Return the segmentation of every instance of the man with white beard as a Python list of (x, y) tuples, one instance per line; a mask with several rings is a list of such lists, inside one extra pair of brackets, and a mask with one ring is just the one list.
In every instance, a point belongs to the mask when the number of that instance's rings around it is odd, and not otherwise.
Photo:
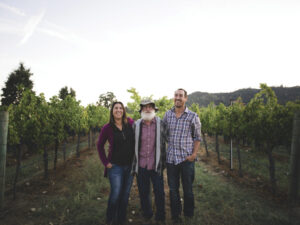
[(155, 216), (155, 221), (164, 223), (165, 219), (165, 199), (163, 175), (163, 171), (166, 166), (166, 127), (163, 121), (159, 117), (155, 116), (157, 109), (154, 102), (150, 100), (143, 100), (140, 105), (141, 119), (137, 120), (134, 126), (135, 136), (135, 153), (133, 161), (132, 171), (137, 175), (137, 180), (140, 199), (141, 207), (145, 221), (149, 222), (153, 215), (151, 199), (150, 198), (150, 183), (152, 182), (155, 200), (156, 211)]

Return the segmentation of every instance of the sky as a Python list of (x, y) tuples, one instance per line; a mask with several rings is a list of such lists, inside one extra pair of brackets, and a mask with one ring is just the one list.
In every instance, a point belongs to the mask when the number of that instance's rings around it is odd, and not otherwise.
[(77, 97), (84, 105), (96, 103), (100, 95), (110, 91), (116, 95), (117, 99), (127, 103), (131, 99), (127, 90), (134, 87), (142, 97), (153, 95), (154, 99), (166, 96), (171, 98), (177, 88), (184, 88), (189, 93), (200, 91), (213, 93), (234, 91), (243, 88), (259, 88), (259, 83), (265, 83), (270, 86), (283, 86), (288, 87), (300, 85), (300, 0), (294, 0), (105, 0), (0, 0), (0, 88), (2, 89), (10, 73), (17, 69), (21, 61), (33, 74), (34, 90), (38, 93), (44, 93), (47, 99), (57, 94), (63, 86), (72, 87), (76, 92)]

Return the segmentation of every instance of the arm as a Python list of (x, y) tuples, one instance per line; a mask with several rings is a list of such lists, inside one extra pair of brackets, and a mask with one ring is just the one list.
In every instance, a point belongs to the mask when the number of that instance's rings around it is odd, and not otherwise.
[(201, 136), (201, 125), (200, 120), (198, 116), (197, 114), (193, 122), (195, 130), (194, 131), (194, 138), (193, 136), (194, 146), (192, 155), (189, 156), (185, 159), (189, 161), (193, 161), (195, 160), (197, 156), (197, 152), (200, 146)]
[(186, 160), (191, 161), (191, 162), (195, 161), (195, 160), (197, 156), (197, 152), (200, 146), (200, 141), (196, 140), (195, 142), (194, 140), (194, 146), (192, 155), (191, 155), (187, 157), (186, 156)]
[(135, 122), (132, 118), (128, 117), (127, 116), (127, 120), (130, 125), (133, 126), (134, 122)]
[(110, 164), (106, 155), (105, 151), (104, 146), (108, 138), (108, 127), (106, 124), (101, 130), (97, 144), (97, 147), (100, 159), (105, 167), (107, 167), (109, 163)]

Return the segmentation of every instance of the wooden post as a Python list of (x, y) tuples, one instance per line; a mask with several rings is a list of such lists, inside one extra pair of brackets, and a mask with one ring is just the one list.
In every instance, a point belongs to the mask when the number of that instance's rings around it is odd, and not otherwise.
[(5, 177), (6, 161), (7, 141), (8, 124), (9, 116), (8, 112), (1, 111), (0, 114), (0, 208), (1, 210), (4, 206), (4, 202), (5, 184)]
[(289, 199), (290, 203), (293, 203), (297, 201), (297, 198), (300, 187), (300, 111), (299, 111), (295, 113), (293, 125), (292, 143), (291, 147), (290, 166), (290, 176), (289, 195)]
[[(231, 108), (230, 119), (230, 170), (233, 170), (233, 151), (232, 136), (232, 110)], [(230, 99), (230, 104), (232, 109), (233, 102), (233, 99)]]

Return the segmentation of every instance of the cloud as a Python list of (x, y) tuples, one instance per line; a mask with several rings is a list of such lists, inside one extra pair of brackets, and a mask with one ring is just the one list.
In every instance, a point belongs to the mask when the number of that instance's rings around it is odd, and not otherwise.
[(34, 16), (30, 17), (29, 21), (28, 21), (23, 30), (25, 34), (23, 38), (20, 42), (19, 45), (21, 45), (25, 44), (28, 40), (33, 34), (37, 27), (39, 25), (43, 18), (45, 13), (43, 10), (41, 13), (36, 16)]
[(91, 46), (95, 47), (98, 46), (98, 43), (93, 43), (83, 38), (78, 35), (71, 32), (65, 28), (63, 27), (48, 21), (44, 21), (43, 24), (43, 26), (39, 26), (38, 30), (43, 33), (50, 36), (60, 39), (73, 44), (86, 47)]
[(52, 29), (62, 32), (67, 32), (69, 31), (65, 28), (52, 22), (46, 21), (45, 20), (44, 24)]
[(60, 32), (45, 28), (39, 28), (38, 30), (45, 34), (50, 36), (55, 37), (62, 40), (68, 41), (68, 39), (67, 35), (60, 33)]
[(26, 15), (23, 11), (19, 9), (8, 5), (0, 2), (0, 8), (7, 10), (17, 15), (22, 16), (26, 16)]
[(18, 46), (24, 45), (36, 31), (38, 31), (46, 35), (57, 38), (64, 41), (81, 46), (92, 46), (94, 47), (98, 45), (97, 43), (93, 43), (69, 31), (63, 27), (48, 21), (43, 20), (45, 13), (45, 9), (37, 15), (33, 16), (26, 15), (22, 10), (11, 6), (4, 3), (0, 3), (0, 9), (3, 9), (13, 13), (20, 16), (30, 17), (27, 22), (22, 24), (11, 21), (4, 20), (0, 18), (0, 33), (13, 34), (23, 36), (22, 40), (18, 44)]

